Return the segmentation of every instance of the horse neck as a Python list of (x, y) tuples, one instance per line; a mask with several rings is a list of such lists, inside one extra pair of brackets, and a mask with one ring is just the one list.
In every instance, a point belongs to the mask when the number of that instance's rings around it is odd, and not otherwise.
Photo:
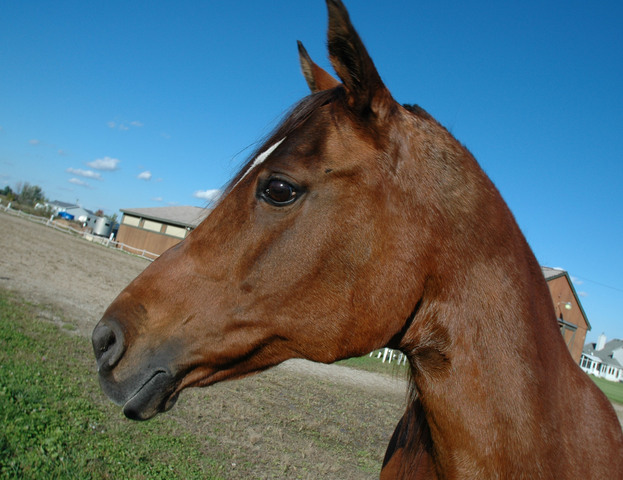
[(566, 348), (557, 327), (551, 298), (539, 266), (510, 212), (493, 186), (481, 173), (487, 198), (477, 200), (480, 206), (487, 205), (487, 211), (475, 214), (468, 220), (462, 219), (451, 236), (453, 240), (437, 248), (435, 269), (426, 276), (423, 296), (401, 338), (399, 347), (407, 353), (411, 364), (415, 402), (410, 407), (424, 412), (430, 433), (431, 455), (440, 478), (477, 475), (492, 462), (527, 464), (535, 450), (549, 430), (541, 426), (546, 414), (541, 405), (554, 403), (562, 384), (556, 365), (567, 365)]
[[(414, 401), (410, 407), (425, 417), (430, 436), (430, 449), (440, 478), (450, 478), (453, 471), (460, 477), (468, 478), (471, 471), (476, 476), (493, 462), (520, 464), (530, 458), (543, 435), (547, 435), (548, 420), (543, 405), (554, 405), (554, 398), (564, 382), (555, 373), (565, 362), (562, 340), (555, 324), (553, 308), (535, 261), (528, 261), (517, 271), (509, 271), (505, 268), (480, 265), (462, 273), (455, 271), (453, 295), (443, 293), (453, 284), (449, 278), (436, 300), (423, 299), (404, 339), (403, 347), (408, 353), (412, 371)], [(516, 286), (502, 287), (510, 282), (522, 282)], [(520, 279), (522, 269), (528, 281)], [(439, 289), (439, 285), (430, 285), (426, 288)], [(460, 464), (468, 470), (458, 470)]]

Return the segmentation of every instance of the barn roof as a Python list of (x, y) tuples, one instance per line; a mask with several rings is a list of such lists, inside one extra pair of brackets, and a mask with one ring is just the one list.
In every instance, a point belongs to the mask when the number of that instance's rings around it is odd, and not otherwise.
[(78, 207), (78, 205), (57, 200), (55, 200), (48, 203), (48, 205), (50, 205), (63, 208), (74, 208)]
[(209, 214), (211, 210), (206, 208), (191, 206), (169, 206), (167, 207), (133, 208), (134, 209), (121, 209), (122, 213), (174, 225), (193, 228), (196, 228), (203, 219)]
[(566, 275), (567, 273), (566, 271), (561, 269), (542, 266), (541, 268), (544, 276), (546, 280), (550, 280), (557, 277)]

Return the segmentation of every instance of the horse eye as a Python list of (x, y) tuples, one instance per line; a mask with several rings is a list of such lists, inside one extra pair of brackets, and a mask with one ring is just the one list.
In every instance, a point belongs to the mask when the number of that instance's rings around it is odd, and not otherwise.
[(297, 192), (296, 188), (287, 182), (279, 179), (271, 179), (266, 185), (262, 193), (264, 198), (271, 203), (278, 206), (283, 206), (292, 203), (297, 197)]

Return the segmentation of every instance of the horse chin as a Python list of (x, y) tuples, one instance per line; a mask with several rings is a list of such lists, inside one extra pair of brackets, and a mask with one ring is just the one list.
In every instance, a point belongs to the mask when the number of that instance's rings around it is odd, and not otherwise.
[(123, 405), (123, 412), (126, 417), (133, 420), (147, 420), (154, 417), (156, 414), (170, 410), (176, 403), (179, 393), (176, 389), (177, 382), (173, 375), (166, 371), (159, 370), (154, 373), (137, 389), (131, 392), (114, 389), (103, 380), (101, 382), (103, 389), (112, 400), (119, 405)]
[(178, 396), (176, 392), (176, 383), (174, 377), (166, 371), (158, 371), (135, 393), (126, 401), (123, 407), (123, 411), (126, 417), (133, 420), (147, 420), (155, 416), (156, 414), (170, 410), (176, 403)]

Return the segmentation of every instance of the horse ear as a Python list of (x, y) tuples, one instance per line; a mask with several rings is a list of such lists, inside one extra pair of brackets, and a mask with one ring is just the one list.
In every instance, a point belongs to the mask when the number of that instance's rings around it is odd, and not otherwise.
[(297, 40), (301, 68), (305, 79), (312, 93), (330, 89), (339, 85), (339, 81), (315, 63), (312, 60), (302, 43)]
[(383, 116), (393, 102), (391, 95), (383, 83), (364, 45), (352, 24), (348, 13), (341, 0), (326, 0), (329, 14), (328, 47), (331, 62), (346, 90), (349, 106), (361, 114), (371, 113), (379, 117)]

